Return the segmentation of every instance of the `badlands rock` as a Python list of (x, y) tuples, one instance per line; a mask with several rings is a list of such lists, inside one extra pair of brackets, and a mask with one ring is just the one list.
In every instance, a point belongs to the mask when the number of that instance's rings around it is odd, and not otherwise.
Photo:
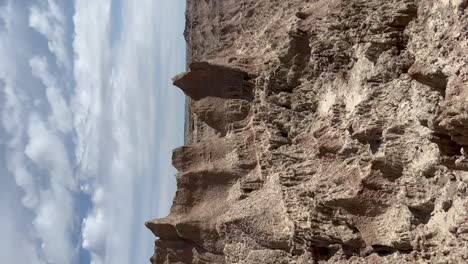
[(186, 145), (173, 152), (173, 163), (179, 172), (177, 176), (178, 188), (170, 215), (165, 218), (150, 221), (145, 224), (157, 237), (152, 263), (162, 264), (175, 263), (257, 264), (266, 263), (468, 263), (468, 28), (468, 2), (463, 0), (188, 0), (186, 32), (190, 61), (188, 72), (175, 77), (174, 82), (190, 98)]

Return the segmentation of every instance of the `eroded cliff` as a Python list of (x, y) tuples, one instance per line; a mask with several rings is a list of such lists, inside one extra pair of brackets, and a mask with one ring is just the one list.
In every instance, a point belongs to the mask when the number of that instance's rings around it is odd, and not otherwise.
[(160, 264), (177, 263), (255, 264), (268, 263), (468, 263), (468, 162), (465, 149), (468, 143), (468, 2), (464, 0), (242, 0), (188, 0), (186, 37), (190, 53), (189, 71), (174, 78), (174, 82), (191, 100), (187, 145), (173, 151), (173, 162), (178, 171), (178, 188), (169, 217), (146, 222), (147, 227), (158, 237), (152, 262)]

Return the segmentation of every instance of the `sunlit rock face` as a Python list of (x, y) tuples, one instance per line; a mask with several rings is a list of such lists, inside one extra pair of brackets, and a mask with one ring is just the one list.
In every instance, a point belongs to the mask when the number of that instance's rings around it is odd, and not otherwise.
[(178, 189), (169, 216), (145, 223), (157, 237), (152, 264), (186, 263), (247, 264), (272, 263), (468, 263), (468, 120), (468, 2), (464, 0), (310, 0), (269, 1), (265, 0), (208, 0), (202, 1), (188, 0), (186, 36), (190, 58), (187, 72), (175, 77), (174, 82), (190, 99), (186, 145), (173, 151), (173, 163), (177, 170)]

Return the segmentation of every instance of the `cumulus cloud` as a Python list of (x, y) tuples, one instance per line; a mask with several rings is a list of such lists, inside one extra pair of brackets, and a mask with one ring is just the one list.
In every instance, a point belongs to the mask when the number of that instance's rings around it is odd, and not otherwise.
[(105, 248), (104, 234), (107, 232), (106, 228), (106, 224), (104, 220), (104, 214), (101, 206), (103, 201), (103, 196), (104, 194), (102, 189), (97, 189), (94, 193), (92, 201), (95, 206), (93, 211), (89, 214), (87, 218), (83, 219), (83, 233), (82, 231), (83, 242), (82, 243), (84, 248), (90, 250), (94, 250), (97, 252), (104, 252)]
[(71, 61), (69, 53), (67, 50), (66, 41), (66, 18), (62, 9), (55, 0), (48, 0), (46, 1), (40, 1), (35, 5), (32, 6), (30, 10), (29, 21), (29, 25), (40, 33), (45, 36), (48, 42), (48, 49), (55, 55), (58, 65), (68, 70), (71, 68)]
[(50, 118), (50, 122), (59, 130), (64, 133), (69, 133), (72, 129), (72, 114), (67, 103), (63, 97), (61, 92), (58, 88), (58, 84), (56, 79), (51, 74), (48, 69), (48, 65), (46, 59), (43, 57), (33, 57), (29, 62), (31, 67), (33, 76), (40, 79), (46, 88), (46, 95), (47, 99), (52, 111)]
[(23, 189), (25, 194), (22, 198), (23, 205), (30, 209), (36, 208), (39, 199), (38, 194), (38, 190), (36, 185), (36, 181), (26, 166), (25, 161), (25, 156), (22, 150), (24, 143), (22, 136), (25, 126), (22, 121), (25, 115), (21, 106), (25, 103), (16, 92), (13, 86), (13, 80), (9, 78), (4, 80), (3, 93), (5, 100), (2, 111), (2, 123), (5, 134), (9, 136), (7, 140), (7, 148), (6, 150), (9, 155), (6, 161), (8, 162), (5, 168), (14, 176), (17, 185)]
[(0, 240), (0, 259), (6, 263), (23, 263), (46, 264), (41, 258), (38, 250), (33, 240), (32, 236), (30, 236), (28, 228), (24, 226), (25, 222), (18, 218), (18, 215), (22, 215), (25, 213), (20, 209), (22, 205), (18, 203), (18, 197), (11, 191), (15, 189), (15, 183), (10, 179), (2, 179), (2, 183), (0, 186), (0, 206), (1, 210), (0, 221), (0, 232), (4, 238)]
[(73, 211), (71, 196), (67, 192), (67, 190), (58, 185), (49, 190), (44, 191), (41, 196), (41, 204), (36, 210), (36, 218), (32, 221), (37, 235), (41, 241), (41, 250), (42, 250), (46, 260), (51, 263), (76, 263), (76, 252), (74, 244), (71, 238), (71, 231), (70, 227), (72, 223)]
[[(11, 180), (23, 191), (17, 192), (15, 187), (8, 192), (11, 197), (17, 197), (22, 203), (24, 210), (12, 210), (9, 218), (16, 223), (22, 223), (22, 226), (9, 232), (19, 244), (12, 251), (8, 263), (21, 263), (30, 257), (24, 257), (25, 250), (33, 256), (31, 261), (26, 260), (27, 263), (76, 263), (76, 247), (72, 237), (74, 216), (74, 209), (73, 193), (76, 189), (71, 164), (65, 142), (70, 135), (66, 135), (71, 129), (71, 119), (66, 101), (61, 95), (60, 89), (64, 89), (64, 85), (55, 80), (49, 70), (48, 57), (52, 59), (61, 56), (59, 52), (45, 53), (39, 48), (42, 41), (48, 43), (48, 38), (35, 39), (28, 25), (29, 9), (28, 4), (21, 1), (7, 1), (0, 9), (0, 13), (6, 29), (0, 32), (0, 43), (2, 59), (0, 63), (0, 78), (4, 83), (2, 91), (5, 99), (1, 109), (2, 121), (2, 130), (0, 134), (5, 142), (5, 163), (0, 169), (5, 178), (1, 182)], [(1, 204), (2, 215), (9, 210), (7, 205)], [(32, 102), (43, 101), (43, 97), (47, 99), (41, 106)], [(56, 30), (55, 24), (54, 20), (48, 24)], [(42, 53), (42, 57), (35, 58), (35, 52)], [(33, 48), (29, 43), (34, 43), (39, 46)], [(58, 39), (55, 45), (61, 45)], [(6, 250), (1, 246), (1, 251)], [(38, 84), (37, 79), (42, 80)]]
[(83, 219), (82, 244), (83, 248), (91, 252), (91, 256), (92, 264), (97, 264), (104, 263), (105, 242), (107, 230), (107, 224), (105, 220), (104, 212), (102, 204), (104, 197), (104, 193), (102, 189), (97, 189), (94, 193), (92, 200), (94, 206), (93, 210), (89, 213), (85, 219)]
[(47, 171), (50, 177), (50, 184), (52, 189), (58, 187), (71, 191), (75, 191), (75, 183), (67, 152), (62, 141), (54, 132), (50, 130), (39, 116), (35, 113), (31, 113), (29, 123), (28, 131), (29, 141), (25, 148), (25, 152), (28, 158), (35, 163), (37, 167)]
[(16, 153), (12, 155), (9, 161), (10, 163), (10, 170), (15, 176), (16, 184), (24, 190), (24, 195), (21, 200), (23, 205), (27, 208), (32, 209), (36, 208), (38, 204), (39, 200), (39, 196), (36, 182), (31, 173), (27, 169), (24, 164), (21, 153)]

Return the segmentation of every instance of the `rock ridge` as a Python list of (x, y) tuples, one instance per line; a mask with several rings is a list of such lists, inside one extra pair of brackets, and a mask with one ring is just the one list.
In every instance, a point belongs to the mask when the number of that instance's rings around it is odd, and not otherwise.
[(291, 0), (285, 1), (243, 0), (187, 0), (185, 35), (190, 56), (188, 70), (172, 80), (189, 98), (189, 133), (184, 146), (174, 150), (172, 158), (177, 174), (177, 191), (170, 214), (165, 218), (148, 221), (146, 225), (157, 237), (152, 264), (188, 263), (245, 264), (276, 263), (468, 263), (468, 163), (465, 148), (468, 144), (468, 2), (464, 0)]

